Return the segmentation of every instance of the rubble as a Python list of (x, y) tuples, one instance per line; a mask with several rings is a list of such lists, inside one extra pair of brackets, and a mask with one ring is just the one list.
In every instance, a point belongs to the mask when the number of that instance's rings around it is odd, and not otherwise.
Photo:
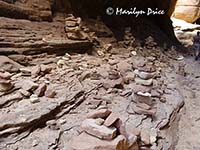
[[(81, 126), (81, 130), (85, 132), (86, 133), (80, 133), (82, 134), (76, 137), (75, 137), (69, 142), (72, 149), (77, 149), (77, 150), (81, 148), (86, 149), (92, 148), (93, 149), (99, 148), (104, 149), (111, 149), (128, 150), (129, 148), (133, 150), (137, 150), (138, 149), (137, 140), (137, 136), (133, 134), (131, 134), (127, 135), (125, 127), (122, 122), (119, 115), (110, 111), (107, 109), (102, 109), (98, 111), (94, 111), (91, 115), (90, 113), (89, 118), (93, 117), (97, 119), (87, 119), (82, 122)], [(123, 142), (117, 143), (114, 144), (113, 141), (118, 141), (118, 137), (123, 137)], [(90, 143), (86, 142), (88, 138), (88, 141), (90, 138)], [(78, 145), (75, 145), (75, 141), (76, 142), (79, 143)], [(81, 143), (84, 148), (83, 147), (79, 147)], [(104, 144), (105, 147), (102, 147), (102, 144)], [(96, 141), (93, 144), (92, 141)], [(101, 118), (105, 118), (105, 120), (103, 119)]]

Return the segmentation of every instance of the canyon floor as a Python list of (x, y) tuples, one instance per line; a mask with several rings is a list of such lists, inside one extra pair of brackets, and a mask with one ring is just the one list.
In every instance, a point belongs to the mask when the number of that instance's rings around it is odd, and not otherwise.
[[(92, 38), (90, 33), (84, 34), (90, 40), (80, 39), (76, 39), (72, 40), (66, 39), (66, 34), (63, 29), (63, 20), (59, 20), (55, 23), (50, 23), (44, 22), (40, 23), (21, 20), (16, 20), (0, 17), (2, 21), (0, 25), (1, 34), (0, 43), (1, 47), (0, 68), (0, 150), (54, 150), (127, 150), (125, 149), (134, 150), (195, 150), (200, 149), (199, 144), (200, 133), (198, 132), (200, 125), (200, 96), (199, 92), (200, 88), (200, 79), (199, 61), (194, 61), (194, 58), (172, 47), (167, 50), (158, 46), (154, 39), (150, 36), (141, 44), (134, 40), (128, 29), (126, 33), (126, 38), (120, 42), (110, 37), (110, 33), (105, 26), (100, 25), (97, 32), (100, 35), (108, 36), (100, 39)], [(72, 38), (76, 38), (75, 36), (70, 34)], [(70, 25), (74, 25), (72, 20)], [(92, 48), (92, 43), (95, 48)]]

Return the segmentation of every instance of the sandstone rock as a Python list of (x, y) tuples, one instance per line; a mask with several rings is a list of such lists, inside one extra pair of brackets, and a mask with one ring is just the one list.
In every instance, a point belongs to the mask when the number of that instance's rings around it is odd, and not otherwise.
[(38, 84), (37, 84), (30, 80), (25, 80), (21, 83), (22, 89), (23, 89), (27, 91), (34, 91), (37, 87), (38, 89)]
[(125, 137), (121, 135), (117, 136), (114, 140), (110, 141), (102, 140), (99, 139), (89, 135), (85, 133), (83, 133), (79, 135), (79, 136), (72, 139), (69, 144), (70, 145), (70, 149), (68, 150), (128, 150), (127, 143), (126, 144), (126, 139)]
[(140, 71), (136, 69), (134, 72), (136, 75), (142, 79), (143, 79), (147, 80), (155, 77), (156, 73), (150, 73), (148, 72)]
[(47, 66), (49, 65), (45, 65), (41, 64), (40, 67), (41, 67), (41, 71), (42, 73), (46, 74), (50, 72), (51, 72), (52, 68), (52, 67)]
[(151, 96), (153, 95), (148, 92), (142, 92), (140, 91), (136, 93), (137, 95), (147, 97), (153, 97)]
[(115, 113), (112, 112), (106, 119), (104, 123), (104, 125), (108, 127), (113, 125), (118, 119), (120, 119), (119, 115)]
[(138, 114), (141, 114), (151, 116), (155, 116), (156, 112), (156, 110), (157, 109), (153, 108), (149, 110), (144, 109), (136, 106), (133, 106), (133, 110)]
[(151, 72), (156, 72), (156, 67), (153, 65), (146, 65), (148, 66), (138, 67), (139, 72), (140, 71), (146, 72), (153, 73)]
[(153, 83), (153, 79), (144, 80), (139, 78), (135, 78), (135, 82), (138, 84), (147, 86), (151, 86)]
[(53, 87), (48, 86), (45, 92), (45, 96), (49, 98), (54, 98), (57, 93), (56, 92), (53, 88)]
[(112, 80), (102, 80), (102, 85), (103, 83), (104, 88), (108, 89), (112, 88), (123, 89), (124, 87), (124, 83), (123, 78), (118, 78), (120, 79)]
[(1, 54), (0, 59), (0, 69), (2, 69), (9, 72), (15, 72), (19, 71), (19, 69), (23, 67), (23, 66), (12, 60), (5, 56), (2, 56)]
[(45, 96), (44, 95), (47, 88), (46, 84), (44, 83), (40, 84), (39, 87), (33, 92), (39, 97)]
[(152, 86), (146, 86), (135, 84), (133, 86), (133, 92), (136, 94), (140, 92), (144, 93), (149, 92), (150, 92), (152, 88), (150, 87)]
[(150, 106), (152, 106), (153, 102), (151, 97), (147, 96), (142, 96), (135, 94), (134, 97), (133, 101), (135, 101), (137, 103), (144, 103)]
[(116, 120), (114, 125), (118, 130), (119, 134), (120, 134), (127, 138), (128, 137), (125, 126), (121, 119), (118, 119), (117, 122)]
[(144, 103), (137, 103), (136, 106), (143, 109), (148, 110), (152, 109), (150, 108), (152, 107)]
[(31, 72), (31, 76), (33, 77), (37, 77), (40, 73), (41, 69), (40, 65), (35, 65), (37, 66), (32, 67)]
[(101, 110), (96, 110), (92, 112), (89, 114), (88, 114), (87, 118), (94, 118), (92, 119), (100, 118), (104, 118), (108, 117), (111, 113), (111, 111), (107, 109), (99, 109)]
[(117, 133), (117, 129), (113, 127), (111, 128), (109, 128), (103, 125), (100, 125), (96, 124), (96, 120), (94, 119), (86, 119), (86, 120), (82, 122), (81, 129), (85, 131), (87, 133), (94, 136), (99, 138), (102, 139), (107, 140), (111, 140), (115, 138)]

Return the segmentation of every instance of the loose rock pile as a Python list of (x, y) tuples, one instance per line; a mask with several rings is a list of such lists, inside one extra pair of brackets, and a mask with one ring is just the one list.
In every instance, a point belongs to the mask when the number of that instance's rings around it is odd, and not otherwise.
[(96, 111), (95, 111), (88, 115), (86, 120), (83, 121), (81, 127), (82, 133), (78, 136), (74, 138), (69, 142), (70, 148), (70, 150), (87, 150), (91, 149), (96, 150), (100, 149), (103, 150), (113, 150), (111, 149), (120, 150), (138, 150), (137, 140), (137, 136), (134, 133), (128, 132), (127, 133), (124, 124), (120, 118), (120, 115), (117, 114), (112, 112), (107, 109), (101, 109)]

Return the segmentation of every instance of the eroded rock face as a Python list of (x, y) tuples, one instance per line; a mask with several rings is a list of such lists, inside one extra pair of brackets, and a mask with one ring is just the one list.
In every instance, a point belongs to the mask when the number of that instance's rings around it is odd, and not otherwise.
[(192, 23), (199, 19), (200, 17), (200, 0), (178, 0), (176, 7), (175, 12), (174, 14), (176, 18), (184, 20), (190, 23)]

